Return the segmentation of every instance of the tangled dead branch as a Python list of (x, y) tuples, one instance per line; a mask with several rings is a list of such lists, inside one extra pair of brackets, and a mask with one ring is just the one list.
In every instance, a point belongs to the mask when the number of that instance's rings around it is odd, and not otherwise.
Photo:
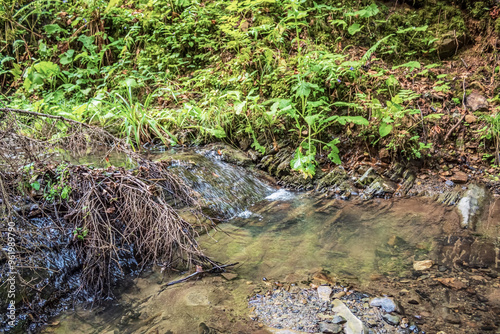
[[(43, 238), (49, 246), (51, 235), (41, 235), (34, 226), (30, 229), (30, 222), (18, 208), (21, 203), (36, 204), (38, 215), (50, 222), (50, 226), (64, 236), (59, 240), (67, 240), (67, 244), (57, 246), (75, 251), (78, 263), (79, 285), (76, 292), (83, 296), (95, 296), (110, 295), (113, 283), (123, 275), (125, 265), (128, 270), (136, 270), (152, 264), (168, 267), (183, 265), (208, 265), (212, 267), (218, 264), (205, 256), (196, 241), (197, 232), (201, 222), (207, 219), (202, 212), (197, 195), (180, 178), (168, 172), (168, 162), (154, 162), (146, 159), (124, 142), (102, 129), (61, 117), (14, 109), (2, 108), (0, 112), (0, 174), (3, 223), (10, 219), (23, 220), (23, 236), (19, 235), (18, 246), (30, 252), (23, 252), (18, 265), (24, 268), (39, 268), (40, 263), (35, 263), (33, 254), (42, 254), (46, 249)], [(61, 149), (75, 153), (90, 153), (95, 150), (118, 151), (132, 159), (138, 167), (132, 170), (113, 167), (102, 169), (56, 163), (54, 159)], [(38, 290), (47, 281), (43, 279), (29, 283)], [(188, 222), (180, 212), (185, 212), (196, 220)], [(2, 227), (0, 238), (5, 238)], [(63, 131), (65, 136), (54, 135)], [(53, 272), (53, 268), (44, 268)]]

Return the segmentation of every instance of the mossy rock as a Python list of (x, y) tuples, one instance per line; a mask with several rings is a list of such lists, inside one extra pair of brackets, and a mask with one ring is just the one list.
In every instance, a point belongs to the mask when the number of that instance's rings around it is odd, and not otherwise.
[(252, 159), (250, 159), (246, 153), (238, 149), (232, 148), (231, 146), (221, 143), (215, 143), (206, 146), (204, 150), (206, 155), (206, 153), (211, 153), (217, 156), (220, 156), (221, 160), (230, 163), (240, 166), (249, 166), (253, 164)]

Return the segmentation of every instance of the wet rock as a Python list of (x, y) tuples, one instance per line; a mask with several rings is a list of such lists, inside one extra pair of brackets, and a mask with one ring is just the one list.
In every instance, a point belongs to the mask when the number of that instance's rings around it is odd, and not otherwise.
[(419, 295), (416, 292), (412, 291), (409, 295), (407, 299), (407, 302), (410, 304), (417, 305), (421, 303), (421, 299)]
[[(445, 239), (439, 252), (440, 261), (449, 268), (457, 264), (471, 268), (493, 268), (497, 266), (498, 258), (494, 243), (485, 239), (484, 237), (462, 236), (450, 236)], [(491, 273), (485, 272), (488, 276)]]
[(253, 162), (256, 162), (259, 158), (259, 153), (253, 150), (248, 150), (247, 153), (250, 158)]
[(462, 218), (461, 223), (462, 228), (469, 228), (474, 229), (476, 221), (481, 213), (481, 208), (484, 206), (487, 195), (487, 193), (484, 187), (474, 184), (472, 184), (459, 202), (457, 208)]
[(319, 298), (324, 301), (328, 301), (330, 300), (330, 296), (332, 292), (332, 288), (328, 286), (323, 286), (325, 285), (317, 287), (317, 290)]
[(438, 268), (439, 272), (446, 272), (448, 269), (446, 266), (440, 265)]
[(468, 176), (466, 173), (458, 171), (459, 172), (454, 172), (450, 178), (449, 177), (450, 181), (451, 181), (457, 184), (463, 184), (467, 182), (468, 180)]
[(436, 48), (438, 53), (441, 58), (449, 57), (455, 55), (462, 43), (460, 43), (460, 39), (456, 37), (456, 32), (450, 30), (450, 32), (443, 34), (437, 42), (436, 40)]
[(204, 155), (214, 155), (220, 157), (221, 160), (241, 166), (249, 166), (253, 161), (243, 152), (237, 149), (235, 149), (228, 145), (221, 143), (214, 143), (216, 144), (207, 145), (204, 150)]
[(222, 273), (221, 275), (227, 280), (232, 280), (238, 277), (238, 275), (234, 273)]
[(434, 264), (435, 263), (431, 260), (424, 260), (422, 261), (415, 261), (413, 264), (413, 266), (414, 270), (418, 271), (422, 271), (430, 269)]
[(488, 102), (486, 98), (482, 95), (478, 93), (474, 92), (467, 97), (466, 101), (466, 105), (469, 109), (473, 111), (482, 110), (487, 110), (488, 108)]
[(357, 181), (358, 184), (362, 186), (366, 186), (374, 181), (378, 176), (374, 169), (371, 166)]
[(331, 297), (334, 299), (339, 299), (346, 295), (347, 294), (343, 291), (339, 291), (341, 292), (336, 293)]
[(344, 325), (344, 334), (367, 334), (368, 330), (363, 324), (349, 309), (342, 301), (336, 299), (332, 301), (333, 308), (332, 306), (332, 311), (339, 315), (345, 319), (346, 319), (346, 323)]
[(332, 323), (337, 324), (344, 324), (346, 321), (347, 320), (343, 317), (339, 315), (335, 315), (331, 321)]
[(198, 329), (198, 334), (215, 334), (218, 332), (214, 329), (209, 327), (204, 323), (203, 322), (199, 324)]
[(444, 317), (444, 321), (451, 324), (460, 324), (461, 322), (460, 317), (458, 315), (451, 313)]
[(335, 333), (340, 333), (342, 330), (343, 329), (341, 325), (337, 324), (330, 323), (326, 322), (320, 322), (319, 325), (319, 329), (321, 333), (332, 333), (337, 334)]
[(435, 280), (446, 286), (457, 290), (464, 289), (468, 286), (465, 283), (460, 280), (456, 278), (436, 278)]
[(404, 314), (403, 310), (400, 304), (392, 298), (388, 297), (377, 297), (371, 299), (369, 305), (373, 307), (379, 307), (383, 309), (384, 311), (389, 313), (392, 312), (396, 312), (402, 314)]
[(384, 314), (382, 317), (384, 321), (385, 321), (389, 324), (395, 326), (399, 325), (401, 319), (399, 316), (390, 314)]

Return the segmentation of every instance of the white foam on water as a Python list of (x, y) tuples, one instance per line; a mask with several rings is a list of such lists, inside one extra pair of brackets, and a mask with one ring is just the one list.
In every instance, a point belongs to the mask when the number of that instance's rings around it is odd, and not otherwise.
[(248, 210), (246, 210), (242, 212), (237, 215), (238, 217), (247, 219), (251, 217), (253, 214), (254, 213)]
[(296, 196), (292, 193), (283, 189), (279, 189), (279, 190), (264, 198), (270, 201), (285, 201), (290, 200)]

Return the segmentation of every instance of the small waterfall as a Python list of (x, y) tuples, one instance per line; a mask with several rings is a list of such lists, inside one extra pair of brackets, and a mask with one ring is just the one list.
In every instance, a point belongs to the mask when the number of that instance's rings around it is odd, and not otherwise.
[(172, 172), (182, 178), (191, 188), (199, 193), (211, 209), (221, 213), (228, 218), (233, 217), (243, 212), (253, 204), (263, 199), (275, 191), (275, 190), (258, 178), (256, 174), (245, 168), (223, 162), (216, 154), (211, 154), (203, 155), (190, 152), (182, 152), (173, 155), (170, 153), (159, 159), (171, 159), (172, 163), (170, 168)]

